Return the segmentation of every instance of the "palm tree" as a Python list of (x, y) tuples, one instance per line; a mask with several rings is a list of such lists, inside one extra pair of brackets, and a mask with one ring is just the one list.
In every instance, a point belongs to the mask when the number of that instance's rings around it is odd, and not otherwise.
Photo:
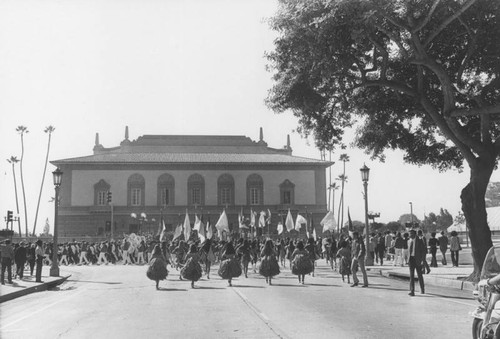
[(43, 188), (46, 171), (47, 167), (50, 148), (51, 140), (51, 135), (54, 131), (56, 129), (52, 126), (49, 126), (45, 128), (44, 132), (49, 134), (48, 135), (48, 140), (46, 156), (43, 174), (41, 184), (38, 200), (37, 205), (34, 222), (33, 230), (32, 234), (35, 235), (37, 220), (39, 209)]
[[(11, 163), (12, 165), (13, 176), (15, 192), (16, 204), (16, 212), (18, 216), (19, 214), (19, 205), (18, 198), (17, 185), (15, 171), (15, 164), (20, 161), (15, 156), (11, 156), (10, 159), (7, 159), (7, 162)], [(19, 235), (21, 236), (21, 230), (20, 221), (18, 217), (17, 219), (19, 231)]]
[(23, 170), (24, 147), (24, 134), (29, 132), (27, 128), (27, 127), (21, 125), (16, 128), (16, 130), (21, 136), (21, 143), (22, 149), (20, 161), (20, 172), (21, 182), (23, 197), (24, 206), (25, 222), (25, 226), (26, 236), (28, 236), (28, 229), (27, 210), (26, 199), (24, 183)]
[(341, 220), (341, 224), (343, 227), (344, 207), (344, 185), (347, 180), (347, 176), (345, 174), (345, 163), (349, 161), (349, 156), (346, 154), (341, 154), (339, 160), (343, 162), (343, 174), (339, 176), (339, 180), (343, 181), (342, 182), (341, 191), (341, 203), (342, 209)]

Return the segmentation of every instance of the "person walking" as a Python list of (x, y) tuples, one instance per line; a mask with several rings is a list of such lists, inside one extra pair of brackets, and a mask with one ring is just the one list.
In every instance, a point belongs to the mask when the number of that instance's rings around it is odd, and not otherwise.
[(81, 246), (80, 253), (79, 264), (84, 264), (89, 265), (89, 262), (87, 258), (88, 245), (86, 241), (83, 241)]
[(292, 254), (291, 268), (292, 274), (297, 275), (299, 280), (299, 284), (304, 284), (304, 278), (306, 274), (313, 272), (314, 268), (314, 263), (310, 260), (309, 252), (305, 249), (302, 241), (299, 241), (296, 246), (295, 250)]
[(353, 240), (351, 246), (351, 255), (352, 259), (351, 270), (353, 277), (353, 283), (350, 287), (354, 287), (359, 285), (359, 280), (356, 273), (358, 268), (360, 269), (363, 276), (363, 283), (362, 287), (368, 287), (368, 279), (365, 267), (366, 248), (363, 242), (363, 238), (359, 236), (359, 232), (353, 232)]
[(458, 233), (456, 231), (452, 231), (451, 233), (450, 244), (450, 251), (452, 263), (453, 267), (458, 267), (459, 265), (459, 252), (461, 249), (460, 241), (458, 237)]
[(33, 243), (31, 244), (30, 244), (28, 249), (27, 250), (27, 261), (29, 265), (30, 271), (30, 276), (33, 276), (36, 260), (35, 249), (36, 245)]
[(14, 260), (14, 250), (9, 239), (8, 239), (0, 246), (1, 262), (1, 284), (5, 286), (5, 272), (7, 269), (7, 279), (9, 284), (12, 284), (12, 264)]
[(192, 244), (189, 251), (186, 255), (186, 262), (180, 272), (181, 276), (185, 279), (191, 282), (191, 288), (195, 288), (194, 283), (200, 279), (202, 275), (202, 269), (200, 263), (199, 265), (200, 258), (196, 244)]
[(250, 250), (250, 244), (248, 240), (244, 240), (243, 244), (237, 249), (237, 253), (240, 258), (241, 264), (245, 278), (248, 278), (248, 269), (249, 263), (251, 259)]
[(376, 250), (376, 255), (380, 261), (380, 266), (383, 266), (383, 263), (386, 245), (385, 247), (385, 239), (383, 235), (379, 232), (377, 235), (376, 240), (377, 240), (376, 247), (375, 252)]
[(449, 240), (444, 231), (441, 231), (441, 236), (438, 240), (439, 244), (439, 246), (442, 256), (442, 265), (445, 266), (447, 265), (446, 254), (448, 248)]
[(410, 230), (409, 251), (409, 256), (410, 284), (410, 290), (409, 295), (414, 297), (415, 293), (415, 270), (416, 270), (421, 291), (421, 295), (425, 293), (425, 289), (423, 275), (423, 263), (425, 259), (426, 253), (426, 247), (423, 240), (419, 236), (418, 238), (415, 230)]
[(222, 261), (220, 267), (218, 271), (218, 275), (223, 279), (228, 280), (228, 286), (232, 286), (232, 279), (241, 276), (242, 270), (240, 264), (236, 255), (236, 252), (232, 243), (227, 242), (222, 253)]
[(35, 281), (40, 283), (42, 282), (41, 277), (43, 262), (45, 254), (43, 248), (43, 244), (42, 240), (37, 240), (36, 243), (35, 253), (36, 261), (36, 268)]
[(100, 251), (97, 264), (100, 265), (101, 263), (102, 262), (107, 265), (108, 265), (108, 261), (106, 257), (106, 256), (108, 249), (107, 242), (102, 242), (100, 247)]
[(280, 272), (279, 264), (276, 258), (276, 252), (274, 251), (274, 247), (273, 243), (271, 239), (267, 239), (265, 243), (264, 247), (261, 252), (261, 263), (259, 269), (259, 274), (266, 277), (266, 283), (272, 286), (272, 277), (278, 275)]
[(338, 271), (340, 275), (341, 274), (343, 282), (345, 282), (344, 277), (347, 276), (347, 283), (350, 284), (351, 266), (351, 248), (350, 250), (348, 241), (345, 240), (344, 239), (340, 245), (340, 248), (336, 254), (336, 257), (340, 258)]
[[(417, 235), (424, 243), (425, 247), (425, 252), (427, 255), (427, 241), (424, 235), (422, 230), (418, 230)], [(424, 256), (423, 265), (423, 269), (425, 270), (426, 274), (429, 274), (430, 272), (431, 271), (426, 259), (426, 256)]]
[(148, 269), (146, 273), (147, 277), (152, 280), (156, 281), (156, 289), (159, 290), (159, 280), (165, 280), (168, 275), (168, 271), (166, 267), (166, 262), (165, 258), (162, 253), (160, 245), (156, 245), (153, 250), (153, 254), (151, 260), (150, 260)]
[(393, 263), (393, 267), (399, 264), (402, 268), (403, 267), (405, 261), (403, 255), (403, 251), (405, 243), (405, 241), (402, 236), (400, 232), (397, 232), (395, 240), (394, 251), (395, 249), (395, 254)]
[(408, 265), (409, 259), (409, 246), (408, 248), (409, 240), (409, 235), (406, 231), (403, 236), (404, 243), (403, 246), (403, 252), (404, 264), (407, 265)]
[(315, 264), (317, 259), (319, 258), (319, 254), (315, 243), (314, 238), (310, 237), (308, 240), (308, 244), (305, 247), (309, 254), (309, 259), (312, 261), (313, 265), (312, 275), (314, 278), (315, 268)]

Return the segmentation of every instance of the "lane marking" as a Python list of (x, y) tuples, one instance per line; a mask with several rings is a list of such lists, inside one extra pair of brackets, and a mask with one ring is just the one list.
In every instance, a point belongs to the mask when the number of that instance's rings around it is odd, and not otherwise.
[(69, 295), (50, 304), (36, 310), (24, 316), (5, 325), (0, 327), (0, 331), (6, 329), (6, 328), (11, 326), (28, 318), (32, 317), (37, 314), (49, 308), (53, 307), (53, 306), (76, 296), (86, 291), (86, 289), (83, 289), (71, 295)]
[(237, 288), (233, 287), (232, 289), (255, 314), (260, 318), (277, 337), (285, 339), (290, 337), (282, 330), (277, 326), (272, 323), (271, 323), (270, 319), (266, 314), (259, 310), (256, 306), (252, 304), (248, 298)]

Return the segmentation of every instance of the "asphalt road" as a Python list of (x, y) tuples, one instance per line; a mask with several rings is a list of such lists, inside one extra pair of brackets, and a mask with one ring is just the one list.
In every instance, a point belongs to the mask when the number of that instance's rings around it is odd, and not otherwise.
[(177, 271), (171, 269), (168, 279), (159, 284), (162, 288), (159, 292), (145, 274), (146, 266), (62, 266), (61, 272), (73, 274), (68, 281), (54, 290), (29, 295), (0, 304), (0, 338), (6, 338), (219, 338), (470, 338), (472, 318), (468, 315), (477, 305), (470, 292), (427, 286), (425, 295), (408, 296), (408, 283), (369, 274), (370, 288), (351, 287), (332, 271), (321, 261), (314, 277), (306, 276), (306, 285), (299, 285), (297, 278), (286, 269), (268, 287), (264, 278), (252, 272), (248, 278), (235, 279), (232, 287), (218, 277), (214, 268), (210, 280), (203, 277), (192, 290), (189, 282), (179, 280)]

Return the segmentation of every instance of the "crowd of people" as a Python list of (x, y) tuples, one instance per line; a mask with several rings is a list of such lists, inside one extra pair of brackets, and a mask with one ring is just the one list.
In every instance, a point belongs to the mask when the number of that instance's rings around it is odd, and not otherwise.
[[(430, 272), (430, 267), (437, 267), (437, 249), (442, 253), (442, 264), (446, 265), (446, 251), (450, 248), (453, 267), (458, 265), (458, 254), (461, 249), (459, 239), (456, 232), (452, 232), (449, 239), (442, 231), (439, 238), (432, 232), (429, 239), (423, 236), (422, 231), (416, 232), (412, 230), (403, 234), (386, 232), (370, 235), (368, 253), (365, 247), (364, 237), (355, 232), (349, 235), (342, 233), (338, 239), (334, 236), (323, 238), (279, 238), (275, 240), (251, 239), (211, 240), (188, 240), (160, 241), (133, 234), (126, 236), (122, 240), (97, 242), (75, 241), (58, 245), (57, 256), (60, 265), (106, 265), (119, 263), (125, 265), (148, 265), (147, 277), (157, 282), (155, 287), (159, 288), (159, 281), (166, 279), (168, 275), (167, 265), (176, 270), (180, 270), (179, 279), (190, 281), (193, 288), (204, 273), (209, 280), (212, 265), (219, 264), (218, 275), (232, 286), (232, 279), (243, 275), (247, 278), (249, 268), (265, 277), (268, 284), (272, 286), (272, 278), (280, 274), (280, 269), (288, 267), (293, 275), (297, 275), (299, 284), (304, 284), (306, 275), (315, 275), (316, 260), (324, 259), (333, 271), (337, 271), (350, 286), (354, 287), (360, 284), (356, 272), (361, 271), (363, 279), (362, 287), (368, 287), (368, 278), (366, 273), (364, 257), (368, 254), (376, 264), (383, 265), (384, 261), (392, 261), (392, 265), (403, 266), (407, 265), (410, 269), (410, 295), (414, 294), (414, 273), (418, 274), (421, 285), (421, 292), (424, 293), (423, 279), (421, 275)], [(2, 268), (1, 281), (3, 285), (6, 271), (8, 283), (12, 283), (12, 278), (23, 279), (24, 269), (28, 270), (32, 276), (35, 270), (36, 282), (41, 282), (41, 269), (43, 265), (52, 265), (53, 247), (51, 243), (43, 243), (40, 239), (34, 243), (23, 241), (12, 245), (7, 239), (0, 247)], [(426, 253), (431, 254), (430, 266), (426, 259)]]

